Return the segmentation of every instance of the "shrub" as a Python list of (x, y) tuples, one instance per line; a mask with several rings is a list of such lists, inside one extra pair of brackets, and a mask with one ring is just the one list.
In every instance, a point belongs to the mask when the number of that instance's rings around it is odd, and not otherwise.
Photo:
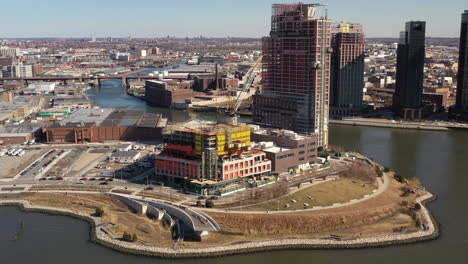
[(389, 167), (385, 167), (384, 170), (385, 173), (387, 173), (391, 171)]
[(415, 219), (415, 224), (417, 227), (421, 227), (422, 224), (420, 219), (418, 218)]
[(101, 208), (96, 208), (95, 211), (94, 216), (98, 217), (102, 217), (104, 214), (104, 210)]
[(125, 232), (124, 233), (122, 237), (122, 240), (128, 242), (133, 242), (132, 239), (132, 237), (129, 233)]
[(404, 177), (399, 174), (395, 174), (394, 177), (397, 181), (401, 183), (404, 182)]
[(202, 205), (201, 201), (197, 201), (196, 203), (196, 207), (202, 207)]
[(417, 211), (421, 210), (421, 206), (418, 202), (416, 205), (415, 203), (414, 209)]
[(401, 188), (402, 194), (401, 196), (406, 197), (410, 195), (411, 191), (411, 189), (407, 187), (403, 187)]
[(214, 206), (214, 202), (211, 200), (206, 200), (205, 203), (205, 207), (208, 208), (213, 208)]
[(136, 234), (134, 233), (131, 239), (132, 242), (137, 242), (138, 240), (138, 238)]

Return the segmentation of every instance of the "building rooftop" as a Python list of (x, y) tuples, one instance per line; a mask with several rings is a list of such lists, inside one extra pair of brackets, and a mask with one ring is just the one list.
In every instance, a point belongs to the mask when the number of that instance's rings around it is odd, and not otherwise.
[(205, 64), (203, 65), (183, 65), (173, 69), (169, 70), (169, 73), (210, 73), (215, 71), (214, 67), (216, 66), (213, 64)]
[(92, 103), (92, 101), (87, 98), (83, 96), (60, 96), (54, 98), (54, 106), (58, 106), (58, 107), (66, 105), (88, 105)]
[(67, 124), (72, 123), (93, 123), (99, 124), (109, 116), (115, 109), (111, 108), (91, 108), (89, 109), (79, 109), (62, 120), (59, 123), (60, 126), (67, 126)]
[(138, 151), (115, 151), (111, 156), (111, 157), (118, 158), (133, 158), (140, 154), (140, 152)]
[(22, 123), (24, 124), (16, 125), (11, 125), (1, 126), (0, 129), (0, 134), (17, 134), (32, 133), (38, 130), (42, 127), (42, 125), (36, 124), (30, 124)]
[(212, 121), (196, 119), (194, 119), (183, 123), (172, 124), (169, 128), (168, 126), (168, 130), (189, 130), (191, 131), (196, 130), (206, 132), (215, 132), (223, 129), (234, 128), (249, 126), (247, 124), (243, 124), (241, 123), (236, 126), (235, 126), (231, 124), (220, 123), (216, 121)]

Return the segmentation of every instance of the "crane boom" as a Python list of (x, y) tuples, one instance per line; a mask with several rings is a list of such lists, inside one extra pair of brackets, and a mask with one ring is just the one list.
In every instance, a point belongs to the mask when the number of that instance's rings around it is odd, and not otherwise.
[(255, 71), (259, 69), (261, 65), (264, 56), (260, 56), (255, 65), (248, 71), (246, 75), (246, 79), (243, 90), (238, 94), (234, 105), (230, 110), (230, 112), (231, 116), (236, 114), (236, 113), (239, 109), (244, 99), (243, 96), (244, 93), (248, 93), (253, 85), (256, 76)]

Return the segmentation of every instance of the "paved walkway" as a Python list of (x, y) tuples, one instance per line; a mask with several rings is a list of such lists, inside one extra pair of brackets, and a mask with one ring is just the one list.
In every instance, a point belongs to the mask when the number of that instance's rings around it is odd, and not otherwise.
[(268, 211), (237, 211), (226, 209), (212, 209), (204, 208), (200, 210), (208, 212), (228, 213), (241, 214), (266, 214), (264, 213), (273, 214), (284, 214), (304, 212), (310, 212), (317, 211), (321, 210), (334, 209), (351, 205), (363, 202), (372, 199), (386, 191), (388, 189), (390, 182), (390, 178), (388, 173), (384, 173), (383, 177), (377, 179), (378, 184), (378, 188), (376, 192), (361, 199), (349, 201), (348, 203), (338, 204), (333, 205), (324, 207), (317, 206), (309, 209), (299, 210)]

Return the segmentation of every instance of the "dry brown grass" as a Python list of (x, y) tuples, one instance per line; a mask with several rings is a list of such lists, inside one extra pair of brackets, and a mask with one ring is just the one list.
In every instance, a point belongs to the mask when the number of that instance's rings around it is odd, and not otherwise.
[[(305, 187), (301, 190), (274, 201), (259, 204), (244, 208), (243, 210), (262, 211), (292, 210), (308, 209), (315, 206), (330, 206), (336, 203), (344, 203), (354, 199), (361, 199), (364, 195), (370, 195), (377, 188), (375, 183), (370, 184), (366, 181), (344, 178), (307, 187)], [(305, 202), (310, 206), (303, 206)], [(284, 207), (287, 203), (290, 207)], [(310, 196), (313, 199), (309, 199)], [(294, 199), (296, 202), (292, 202)]]
[(88, 191), (97, 192), (95, 191), (103, 192), (107, 192), (111, 190), (111, 188), (107, 187), (97, 187), (99, 188), (93, 187), (89, 187), (71, 186), (31, 186), (30, 191), (57, 191)]
[[(399, 204), (404, 200), (414, 201), (415, 196), (404, 197), (400, 197), (402, 184), (392, 179), (387, 191), (371, 199), (355, 204), (338, 208), (321, 210), (310, 212), (293, 212), (286, 214), (242, 214), (208, 213), (216, 219), (224, 232), (244, 236), (248, 238), (262, 237), (266, 236), (270, 237), (289, 237), (304, 236), (311, 237), (328, 233), (353, 233), (354, 235), (367, 232), (384, 234), (395, 227), (396, 223), (391, 220), (399, 219), (398, 225), (412, 226), (413, 222), (409, 216), (401, 214), (403, 207)], [(375, 225), (375, 230), (368, 229), (369, 225)]]

